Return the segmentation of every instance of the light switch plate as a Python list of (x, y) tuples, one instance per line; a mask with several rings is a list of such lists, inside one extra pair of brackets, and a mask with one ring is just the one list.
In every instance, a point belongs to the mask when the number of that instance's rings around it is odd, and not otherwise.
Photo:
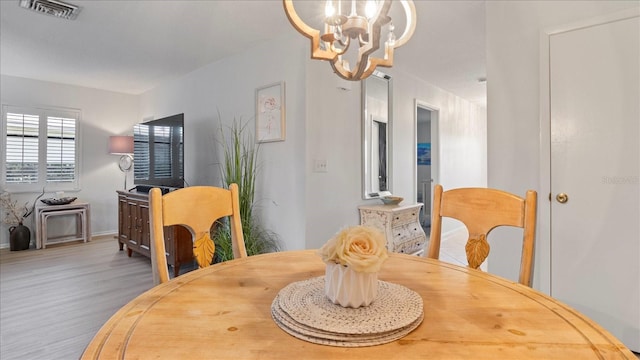
[(328, 172), (327, 161), (326, 159), (315, 159), (314, 162), (313, 172)]

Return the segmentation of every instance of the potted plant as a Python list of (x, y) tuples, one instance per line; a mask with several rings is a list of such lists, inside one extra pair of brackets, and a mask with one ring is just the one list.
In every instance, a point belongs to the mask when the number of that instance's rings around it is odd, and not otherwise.
[(11, 199), (11, 194), (5, 191), (0, 194), (0, 206), (4, 212), (4, 216), (2, 222), (9, 225), (10, 241), (10, 251), (25, 250), (30, 247), (30, 231), (28, 227), (23, 224), (24, 220), (34, 212), (37, 200), (44, 195), (44, 191), (36, 198), (31, 207), (28, 206), (28, 202), (23, 205), (19, 205), (18, 202)]
[[(253, 212), (254, 206), (256, 176), (258, 168), (258, 148), (251, 133), (247, 129), (247, 123), (234, 119), (233, 123), (229, 126), (226, 132), (221, 124), (220, 129), (221, 141), (223, 149), (222, 175), (225, 188), (232, 183), (238, 184), (241, 219), (246, 250), (249, 256), (269, 252), (280, 250), (279, 237), (271, 231), (265, 229)], [(212, 231), (211, 237), (215, 244), (215, 251), (214, 262), (220, 262), (233, 259), (230, 228), (227, 221), (217, 222)]]

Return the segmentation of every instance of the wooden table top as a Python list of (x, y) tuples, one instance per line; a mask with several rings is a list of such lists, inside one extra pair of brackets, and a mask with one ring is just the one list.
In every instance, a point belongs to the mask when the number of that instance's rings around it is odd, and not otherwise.
[(420, 294), (424, 303), (424, 320), (418, 328), (400, 340), (378, 346), (349, 348), (320, 345), (298, 339), (281, 330), (271, 317), (271, 304), (280, 289), (293, 282), (324, 275), (325, 266), (314, 250), (273, 253), (234, 260), (191, 272), (148, 291), (121, 308), (100, 330), (84, 352), (82, 359), (293, 359), (409, 359), (413, 358), (454, 359), (637, 359), (622, 343), (601, 327), (575, 310), (535, 290), (487, 273), (434, 260), (392, 253), (379, 274), (379, 279), (405, 286)]

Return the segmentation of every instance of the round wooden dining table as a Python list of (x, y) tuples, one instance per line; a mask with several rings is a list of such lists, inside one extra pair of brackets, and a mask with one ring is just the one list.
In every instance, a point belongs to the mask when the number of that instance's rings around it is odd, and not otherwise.
[(124, 306), (105, 323), (85, 350), (81, 359), (449, 359), (636, 359), (629, 349), (602, 327), (570, 307), (536, 290), (481, 271), (424, 258), (392, 253), (379, 272), (379, 280), (401, 285), (419, 294), (423, 301), (424, 319), (416, 329), (400, 339), (380, 345), (361, 347), (345, 347), (322, 345), (299, 339), (282, 330), (272, 318), (271, 304), (281, 289), (292, 283), (325, 275), (325, 266), (314, 250), (271, 253), (229, 261), (188, 273), (151, 289)]

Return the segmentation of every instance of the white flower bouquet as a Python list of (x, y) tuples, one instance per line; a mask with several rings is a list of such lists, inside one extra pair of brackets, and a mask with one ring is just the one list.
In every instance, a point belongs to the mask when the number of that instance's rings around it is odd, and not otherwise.
[(370, 273), (379, 271), (383, 263), (387, 258), (386, 239), (384, 234), (376, 228), (364, 226), (354, 226), (342, 230), (327, 242), (319, 251), (319, 253), (325, 263), (334, 263), (351, 267), (354, 271)]
[(354, 226), (342, 230), (327, 242), (318, 252), (327, 265), (325, 277), (325, 292), (328, 298), (334, 303), (346, 307), (353, 307), (368, 306), (374, 301), (377, 294), (378, 285), (377, 274), (388, 257), (386, 246), (386, 239), (384, 234), (377, 229), (365, 226)]

